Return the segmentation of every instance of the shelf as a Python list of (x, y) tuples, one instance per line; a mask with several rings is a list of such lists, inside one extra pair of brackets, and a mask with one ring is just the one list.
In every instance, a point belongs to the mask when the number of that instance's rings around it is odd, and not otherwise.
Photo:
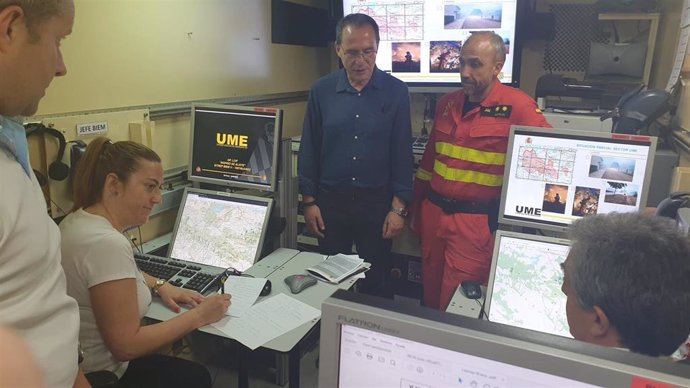
[(659, 13), (601, 13), (597, 16), (599, 20), (630, 20), (634, 21), (643, 20), (649, 20), (647, 21), (658, 20), (660, 15)]

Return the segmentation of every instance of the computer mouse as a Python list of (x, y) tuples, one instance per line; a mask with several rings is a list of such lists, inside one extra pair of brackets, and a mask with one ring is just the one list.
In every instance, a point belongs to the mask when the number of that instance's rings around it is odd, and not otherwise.
[(313, 277), (307, 275), (301, 274), (297, 274), (288, 276), (284, 280), (288, 286), (293, 294), (298, 294), (303, 290), (316, 284), (317, 284), (317, 279)]
[(482, 293), (481, 286), (478, 282), (470, 281), (465, 281), (461, 283), (461, 288), (465, 296), (470, 299), (478, 299), (482, 297)]
[(267, 279), (266, 278), (266, 282), (260, 293), (260, 296), (265, 296), (270, 294), (272, 287), (271, 281)]

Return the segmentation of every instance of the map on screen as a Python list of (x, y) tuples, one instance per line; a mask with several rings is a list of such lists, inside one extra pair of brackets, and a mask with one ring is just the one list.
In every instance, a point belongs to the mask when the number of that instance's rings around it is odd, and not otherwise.
[(198, 194), (189, 192), (186, 197), (176, 228), (175, 234), (170, 256), (175, 258), (223, 268), (233, 267), (241, 272), (252, 266), (261, 243), (264, 224), (269, 209), (265, 203), (253, 203), (249, 201), (233, 201), (226, 198)]
[(487, 298), (488, 314), (491, 321), (562, 336), (571, 337), (565, 313), (566, 298), (561, 289), (563, 274), (561, 267), (567, 256), (569, 248), (565, 240), (558, 240), (560, 243), (541, 241), (528, 238), (510, 237), (499, 232), (496, 238), (499, 240), (496, 249)]

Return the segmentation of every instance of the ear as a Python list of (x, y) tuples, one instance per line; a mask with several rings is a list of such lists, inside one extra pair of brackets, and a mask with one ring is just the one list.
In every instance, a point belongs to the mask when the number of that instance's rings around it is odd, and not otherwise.
[(12, 41), (17, 38), (18, 27), (26, 28), (24, 25), (24, 12), (22, 8), (16, 5), (10, 5), (1, 10), (0, 11), (0, 52), (6, 52), (8, 49)]
[(591, 314), (591, 323), (589, 333), (593, 338), (604, 338), (610, 334), (610, 330), (611, 328), (609, 320), (605, 312), (598, 306), (594, 306), (592, 311), (587, 314)]
[(110, 173), (106, 176), (105, 180), (103, 194), (106, 198), (107, 197), (114, 193), (121, 191), (121, 182), (118, 176), (114, 173)]
[(496, 62), (494, 65), (493, 72), (495, 77), (497, 77), (500, 73), (504, 65), (504, 63), (502, 62)]
[(336, 52), (337, 55), (340, 56), (341, 44), (340, 44), (336, 42), (334, 44), (334, 48)]

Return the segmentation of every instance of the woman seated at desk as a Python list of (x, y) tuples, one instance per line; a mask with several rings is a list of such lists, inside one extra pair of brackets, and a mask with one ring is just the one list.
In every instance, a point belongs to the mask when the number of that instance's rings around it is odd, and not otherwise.
[[(194, 362), (153, 353), (200, 327), (217, 321), (223, 317), (230, 304), (229, 295), (215, 295), (205, 299), (201, 294), (165, 283), (139, 270), (135, 262), (131, 244), (123, 233), (126, 229), (145, 224), (154, 205), (161, 201), (160, 186), (163, 180), (163, 171), (160, 158), (154, 151), (140, 144), (128, 141), (112, 142), (108, 138), (100, 137), (91, 141), (78, 167), (74, 182), (74, 206), (71, 213), (60, 224), (62, 235), (62, 263), (66, 276), (68, 294), (76, 299), (80, 308), (80, 341), (84, 354), (83, 371), (108, 370), (114, 372), (120, 380), (118, 387), (211, 387), (211, 378), (206, 368)], [(180, 311), (178, 304), (185, 304), (193, 308), (167, 321), (142, 327), (140, 321), (147, 311), (152, 299), (152, 294), (157, 294), (167, 306), (176, 312)]]

